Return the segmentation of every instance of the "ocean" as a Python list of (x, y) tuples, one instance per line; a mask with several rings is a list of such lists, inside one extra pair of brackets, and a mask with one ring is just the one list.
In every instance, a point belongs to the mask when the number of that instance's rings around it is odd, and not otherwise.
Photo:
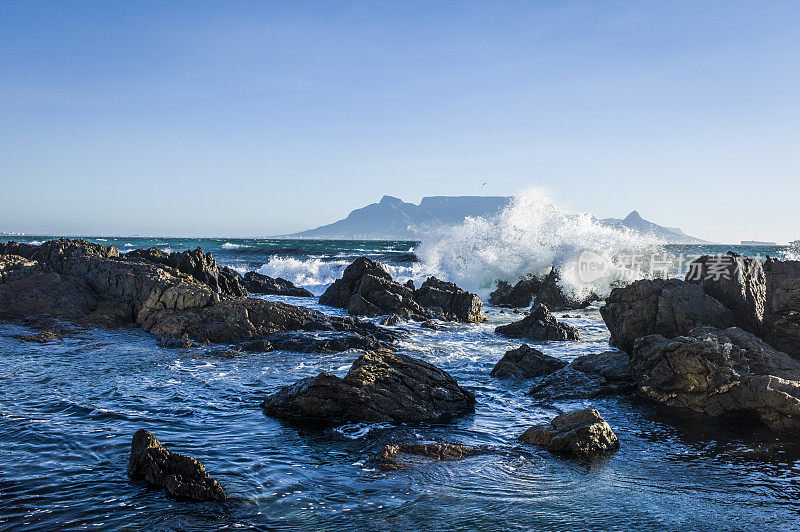
[[(148, 529), (432, 530), (631, 529), (794, 529), (800, 512), (800, 446), (795, 439), (780, 437), (756, 425), (683, 416), (633, 396), (547, 402), (526, 396), (531, 382), (500, 381), (488, 375), (503, 353), (522, 342), (495, 335), (494, 328), (520, 317), (486, 302), (494, 277), (512, 277), (551, 261), (567, 267), (582, 241), (578, 238), (526, 245), (532, 254), (526, 257), (512, 235), (488, 243), (474, 226), (469, 234), (450, 234), (429, 242), (87, 237), (93, 241), (127, 250), (154, 246), (175, 251), (198, 247), (211, 252), (221, 265), (283, 277), (320, 295), (356, 257), (366, 256), (383, 262), (396, 279), (420, 281), (433, 274), (481, 294), (489, 321), (482, 324), (446, 323), (440, 331), (402, 323), (409, 335), (398, 344), (399, 351), (428, 361), (449, 372), (477, 397), (476, 413), (447, 424), (417, 427), (358, 423), (330, 429), (297, 428), (265, 416), (258, 406), (264, 397), (280, 387), (324, 370), (342, 376), (359, 353), (303, 354), (283, 351), (220, 356), (218, 348), (160, 348), (153, 337), (139, 329), (85, 329), (55, 345), (26, 344), (10, 337), (29, 331), (21, 325), (0, 324), (0, 529)], [(178, 503), (126, 476), (131, 437), (140, 427), (149, 430), (170, 449), (199, 459), (230, 495), (226, 503)], [(594, 405), (620, 438), (620, 451), (590, 465), (560, 457), (516, 441), (525, 429), (564, 411)], [(430, 463), (410, 470), (383, 472), (368, 466), (367, 459), (388, 443), (442, 441), (491, 446), (496, 452), (455, 462)], [(580, 330), (582, 342), (526, 342), (563, 360), (608, 350), (608, 333), (595, 305), (562, 319)], [(689, 257), (734, 251), (752, 256), (794, 258), (794, 250), (785, 247), (661, 246), (645, 243), (630, 251), (640, 266), (656, 255), (677, 272)], [(344, 311), (323, 306), (310, 298), (259, 296), (342, 315)], [(595, 247), (616, 260), (625, 253), (623, 247)], [(604, 293), (613, 280), (582, 288)], [(32, 243), (51, 237), (15, 237)]]

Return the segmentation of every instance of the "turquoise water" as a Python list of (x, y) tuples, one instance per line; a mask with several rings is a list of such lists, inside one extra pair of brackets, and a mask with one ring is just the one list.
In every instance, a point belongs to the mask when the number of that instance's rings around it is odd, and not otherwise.
[[(9, 337), (27, 330), (19, 325), (0, 325), (0, 522), (2, 530), (107, 529), (321, 529), (416, 530), (645, 529), (795, 529), (800, 508), (800, 447), (795, 439), (778, 437), (754, 425), (699, 418), (683, 418), (632, 396), (548, 403), (524, 395), (530, 384), (498, 381), (488, 374), (503, 352), (520, 344), (493, 334), (494, 326), (512, 321), (513, 315), (488, 306), (489, 323), (477, 325), (447, 324), (441, 332), (404, 324), (410, 336), (399, 344), (399, 350), (441, 366), (478, 397), (475, 414), (446, 425), (424, 427), (354, 424), (326, 430), (299, 429), (264, 416), (258, 406), (263, 397), (281, 386), (323, 370), (343, 375), (358, 353), (304, 354), (288, 352), (248, 353), (232, 359), (217, 355), (216, 348), (164, 349), (141, 330), (81, 330), (57, 345), (26, 344)], [(366, 255), (386, 262), (398, 278), (418, 278), (426, 269), (414, 256), (415, 242), (344, 242), (212, 239), (107, 239), (100, 242), (127, 248), (155, 246), (179, 250), (201, 245), (225, 265), (283, 275), (320, 293), (355, 256)], [(231, 497), (226, 503), (188, 503), (175, 501), (128, 478), (125, 471), (131, 437), (138, 428), (147, 428), (171, 449), (199, 458)], [(621, 440), (620, 451), (589, 466), (516, 442), (516, 437), (529, 426), (563, 411), (590, 405), (597, 407)], [(427, 464), (413, 470), (385, 473), (364, 465), (385, 443), (436, 440), (490, 445), (496, 452), (458, 462)], [(579, 328), (584, 341), (537, 345), (543, 351), (566, 360), (607, 349), (608, 334), (595, 306), (563, 320)], [(340, 312), (307, 299), (270, 297), (336, 314)], [(673, 254), (723, 252), (730, 248), (669, 247)], [(740, 249), (749, 253), (780, 255), (784, 248)]]

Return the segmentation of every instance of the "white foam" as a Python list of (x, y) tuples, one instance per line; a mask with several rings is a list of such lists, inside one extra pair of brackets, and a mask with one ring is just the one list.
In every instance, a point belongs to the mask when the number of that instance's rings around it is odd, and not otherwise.
[(43, 241), (39, 241), (36, 240), (28, 242), (30, 245), (36, 246), (39, 246), (43, 244)]
[(615, 271), (590, 286), (578, 279), (578, 258), (583, 251), (591, 250), (612, 258), (627, 253), (645, 254), (659, 248), (658, 241), (629, 231), (604, 226), (589, 214), (574, 214), (568, 212), (556, 203), (543, 188), (531, 188), (516, 195), (505, 209), (496, 216), (468, 218), (460, 225), (440, 229), (424, 235), (416, 251), (422, 271), (456, 283), (463, 288), (482, 294), (488, 292), (499, 278), (512, 283), (529, 274), (544, 275), (553, 265), (560, 270), (562, 287), (577, 295), (586, 295), (591, 290), (602, 296), (610, 291), (610, 284), (617, 277)]
[(229, 250), (250, 247), (250, 246), (242, 244), (237, 244), (229, 242), (225, 242), (221, 247), (223, 249)]

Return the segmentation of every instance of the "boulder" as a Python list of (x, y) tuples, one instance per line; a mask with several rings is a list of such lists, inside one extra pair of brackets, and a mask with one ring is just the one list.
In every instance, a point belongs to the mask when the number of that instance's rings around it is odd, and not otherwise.
[(422, 321), (434, 318), (445, 320), (471, 322), (485, 321), (485, 317), (481, 311), (481, 301), (479, 297), (463, 290), (451, 283), (447, 283), (431, 277), (417, 290), (413, 289), (413, 282), (405, 285), (395, 282), (381, 264), (365, 257), (360, 257), (345, 269), (343, 276), (332, 284), (318, 300), (323, 304), (345, 309), (352, 315), (376, 316), (390, 314), (395, 314), (404, 318)]
[(711, 326), (719, 328), (726, 328), (732, 326), (734, 322), (731, 312), (718, 301), (705, 293), (699, 285), (675, 279), (660, 280), (639, 280), (625, 287), (614, 288), (600, 312), (611, 335), (610, 344), (630, 354), (636, 339), (652, 334), (660, 334), (666, 337), (673, 337), (688, 333), (692, 329), (699, 326)]
[(691, 262), (685, 280), (700, 285), (705, 293), (717, 300), (732, 313), (735, 325), (758, 336), (762, 333), (766, 298), (766, 281), (762, 264), (757, 260), (730, 252), (726, 255), (703, 256)]
[(525, 344), (518, 348), (507, 351), (494, 367), (489, 375), (499, 378), (520, 378), (525, 379), (543, 376), (551, 373), (566, 366), (566, 362), (551, 356), (546, 355), (540, 351)]
[(381, 350), (362, 354), (354, 363), (344, 378), (325, 373), (301, 380), (270, 395), (261, 405), (266, 415), (297, 423), (336, 425), (351, 422), (375, 422), (408, 423), (439, 422), (474, 411), (475, 396), (460, 386), (448, 373), (426, 362), (404, 355)]
[(407, 461), (401, 460), (401, 455), (408, 455), (416, 457), (421, 457), (430, 461), (454, 461), (490, 452), (486, 447), (473, 447), (459, 444), (439, 442), (435, 443), (421, 443), (386, 445), (378, 456), (368, 461), (380, 469), (386, 471), (405, 469), (412, 465)]
[(585, 298), (577, 298), (565, 292), (559, 284), (560, 275), (554, 267), (548, 274), (541, 278), (532, 276), (519, 280), (513, 287), (505, 281), (498, 281), (496, 290), (490, 294), (490, 303), (498, 306), (518, 308), (542, 304), (554, 311), (581, 309), (585, 308), (598, 298), (593, 294)]
[(396, 314), (392, 314), (382, 319), (380, 324), (384, 326), (395, 326), (406, 321), (402, 317)]
[(494, 332), (512, 338), (524, 338), (545, 341), (549, 340), (556, 341), (575, 341), (579, 340), (579, 333), (575, 328), (566, 324), (559, 323), (546, 307), (542, 305), (538, 305), (524, 318), (520, 321), (497, 327)]
[(550, 423), (534, 426), (528, 429), (519, 437), (520, 441), (530, 444), (542, 446), (553, 452), (563, 453), (586, 459), (591, 459), (615, 451), (619, 448), (619, 441), (609, 425), (593, 407), (565, 413), (555, 417)]
[(800, 433), (800, 361), (774, 349), (752, 334), (735, 327), (722, 330), (702, 326), (683, 336), (668, 338), (657, 334), (644, 337), (636, 341), (631, 360), (631, 371), (640, 394), (665, 405), (687, 409), (713, 416), (745, 415), (757, 418), (773, 430)]
[(430, 277), (413, 293), (414, 301), (428, 310), (434, 312), (436, 318), (451, 321), (459, 321), (469, 323), (478, 323), (486, 321), (486, 316), (481, 312), (482, 300), (476, 295), (461, 289), (453, 283), (442, 281), (434, 277)]
[(245, 274), (243, 280), (244, 286), (250, 293), (265, 294), (299, 297), (313, 297), (312, 293), (304, 288), (298, 287), (286, 279), (280, 278), (274, 278), (252, 271)]
[(629, 358), (627, 354), (621, 351), (609, 351), (604, 353), (585, 355), (578, 357), (567, 366), (537, 380), (528, 394), (539, 399), (555, 400), (572, 399), (587, 399), (611, 395), (617, 395), (634, 391), (635, 387), (629, 372)]
[(778, 261), (769, 257), (763, 266), (766, 279), (766, 297), (763, 336), (766, 341), (775, 348), (788, 354), (795, 358), (800, 359), (800, 261)]
[(133, 437), (127, 472), (131, 479), (144, 481), (155, 488), (164, 489), (171, 496), (178, 499), (196, 501), (225, 501), (227, 496), (217, 481), (210, 477), (202, 464), (193, 458), (169, 451), (147, 430), (141, 428)]

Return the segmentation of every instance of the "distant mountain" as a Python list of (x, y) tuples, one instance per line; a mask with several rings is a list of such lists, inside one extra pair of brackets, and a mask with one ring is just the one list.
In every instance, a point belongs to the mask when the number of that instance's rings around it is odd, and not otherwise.
[[(342, 239), (376, 239), (417, 240), (427, 230), (438, 227), (459, 224), (467, 217), (490, 216), (500, 212), (510, 201), (510, 197), (456, 196), (436, 196), (423, 198), (419, 205), (407, 203), (396, 197), (384, 196), (380, 201), (352, 211), (346, 218), (327, 225), (286, 236), (297, 238)], [(605, 225), (629, 228), (640, 233), (652, 235), (669, 243), (690, 244), (705, 243), (706, 241), (686, 235), (678, 228), (664, 227), (643, 219), (636, 210), (623, 219), (608, 218), (599, 221)]]
[(626, 218), (622, 219), (609, 218), (600, 220), (600, 222), (606, 225), (616, 227), (625, 227), (642, 234), (654, 236), (670, 244), (701, 244), (710, 242), (698, 238), (687, 235), (679, 228), (661, 226), (642, 218), (638, 212), (634, 210)]
[(458, 196), (436, 196), (423, 198), (419, 205), (404, 202), (396, 197), (384, 196), (380, 201), (352, 211), (345, 219), (313, 229), (288, 236), (303, 238), (356, 239), (383, 239), (414, 240), (427, 229), (438, 226), (459, 224), (467, 217), (485, 216), (496, 214), (509, 203), (509, 197)]

